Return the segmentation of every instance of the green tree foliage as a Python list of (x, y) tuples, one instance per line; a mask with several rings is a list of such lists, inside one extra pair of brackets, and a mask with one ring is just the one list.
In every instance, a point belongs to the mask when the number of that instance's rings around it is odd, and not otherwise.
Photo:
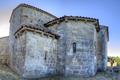
[(120, 57), (116, 56), (118, 57), (108, 57), (108, 60), (111, 60), (117, 62), (117, 66), (120, 66)]

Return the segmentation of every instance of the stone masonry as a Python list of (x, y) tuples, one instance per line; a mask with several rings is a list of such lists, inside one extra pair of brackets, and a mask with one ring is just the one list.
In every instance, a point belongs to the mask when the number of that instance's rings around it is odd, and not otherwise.
[(0, 64), (6, 64), (4, 65), (9, 64), (9, 55), (10, 57), (9, 52), (9, 37), (8, 36), (6, 37), (0, 38)]
[[(5, 63), (9, 64), (11, 68), (21, 76), (21, 77), (26, 78), (38, 78), (57, 75), (68, 76), (77, 76), (86, 77), (93, 76), (95, 75), (97, 71), (102, 71), (106, 70), (107, 58), (107, 43), (109, 40), (108, 26), (99, 25), (99, 20), (94, 18), (85, 17), (77, 16), (65, 16), (58, 18), (55, 16), (38, 8), (32, 6), (27, 4), (19, 4), (13, 11), (10, 20), (10, 29), (9, 40), (5, 39), (7, 42), (3, 48), (0, 48), (0, 52), (1, 50), (0, 55), (4, 55), (8, 57)], [(1, 40), (3, 39), (0, 39), (0, 47), (1, 45)], [(9, 48), (7, 47), (8, 43), (9, 44)], [(8, 53), (6, 49), (9, 49)], [(4, 54), (3, 52), (2, 54), (3, 50), (4, 48)], [(3, 58), (4, 60), (7, 58)]]

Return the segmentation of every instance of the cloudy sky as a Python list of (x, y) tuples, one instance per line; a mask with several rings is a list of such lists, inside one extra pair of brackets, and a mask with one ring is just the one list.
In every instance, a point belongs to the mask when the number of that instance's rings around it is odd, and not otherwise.
[(42, 9), (51, 13), (58, 17), (65, 15), (82, 16), (84, 16), (98, 18), (100, 22), (100, 24), (109, 26), (109, 35), (110, 39), (108, 45), (108, 55), (113, 56), (120, 56), (120, 0), (0, 0), (0, 37), (8, 36), (9, 34), (9, 19), (12, 11), (18, 4), (22, 3), (26, 3)]

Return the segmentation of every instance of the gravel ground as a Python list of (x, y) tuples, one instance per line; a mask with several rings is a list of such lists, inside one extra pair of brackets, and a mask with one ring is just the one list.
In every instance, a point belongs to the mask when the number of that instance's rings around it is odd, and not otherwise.
[(8, 67), (5, 65), (0, 65), (0, 80), (19, 80), (19, 79), (18, 75), (14, 72)]
[[(30, 79), (33, 80), (120, 80), (120, 71), (119, 73), (111, 72), (113, 73), (107, 72), (100, 72), (95, 75), (96, 76), (84, 78), (78, 77), (62, 77), (58, 76), (46, 78), (38, 79)], [(19, 78), (19, 76), (8, 67), (4, 65), (0, 65), (0, 80), (23, 80)]]
[(96, 76), (84, 78), (78, 77), (64, 77), (60, 78), (58, 77), (50, 78), (38, 79), (41, 80), (114, 80), (112, 77), (106, 74), (102, 73), (97, 73), (99, 74), (94, 75)]

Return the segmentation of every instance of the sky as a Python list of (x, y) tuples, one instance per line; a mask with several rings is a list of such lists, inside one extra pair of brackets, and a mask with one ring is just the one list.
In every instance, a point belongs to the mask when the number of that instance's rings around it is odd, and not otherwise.
[(0, 0), (0, 37), (8, 36), (9, 34), (9, 21), (11, 13), (14, 8), (21, 3), (26, 3), (33, 6), (37, 7), (51, 13), (56, 16), (59, 17), (66, 15), (71, 16), (69, 15), (76, 16), (80, 16), (91, 17), (99, 19), (100, 24), (109, 26), (109, 34), (108, 51), (108, 56), (120, 56), (120, 21), (120, 0)]

